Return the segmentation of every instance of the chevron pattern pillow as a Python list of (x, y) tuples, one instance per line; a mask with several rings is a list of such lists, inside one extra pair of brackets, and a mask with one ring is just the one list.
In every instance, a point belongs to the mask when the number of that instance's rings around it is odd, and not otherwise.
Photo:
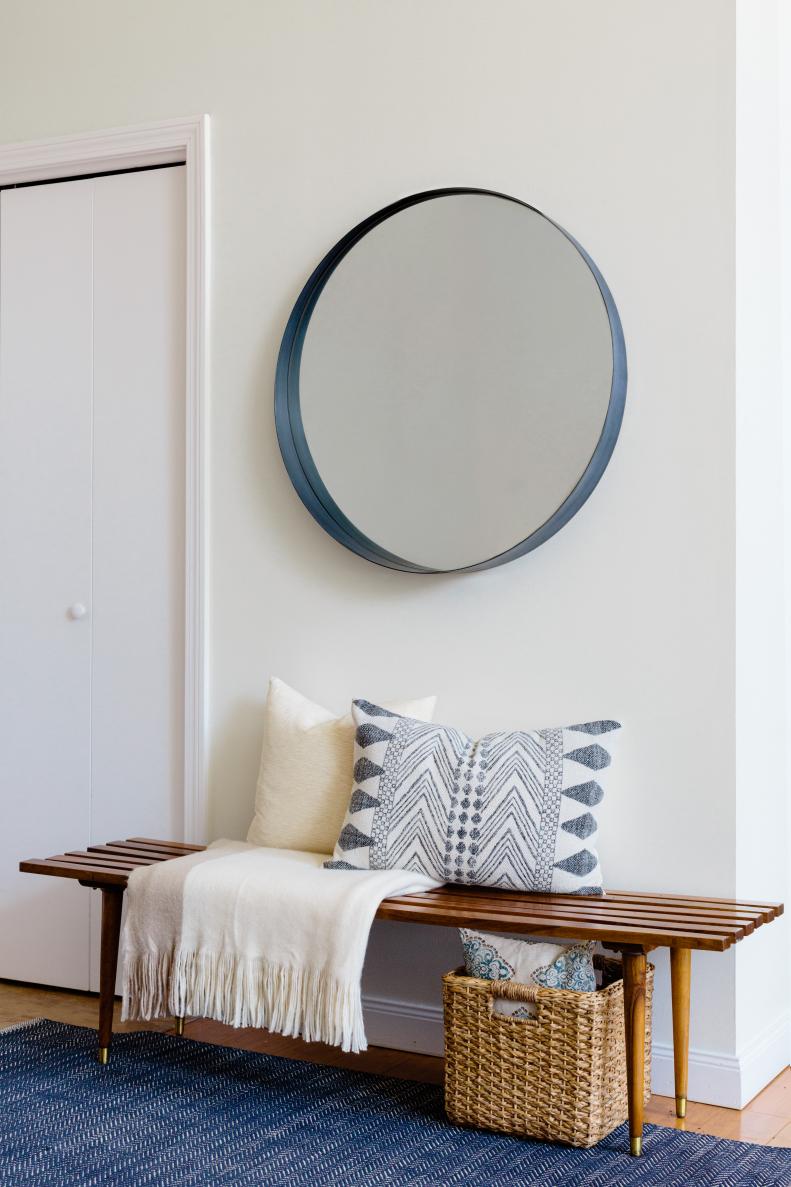
[(611, 763), (611, 735), (621, 727), (617, 721), (596, 721), (557, 729), (490, 734), (475, 742), (458, 730), (401, 716), (360, 699), (351, 706), (355, 727), (354, 782), (348, 809), (331, 861), (325, 867), (339, 869), (412, 869), (449, 883), (474, 884), (534, 892), (594, 895), (603, 893), (600, 865), (594, 843), (605, 774)]

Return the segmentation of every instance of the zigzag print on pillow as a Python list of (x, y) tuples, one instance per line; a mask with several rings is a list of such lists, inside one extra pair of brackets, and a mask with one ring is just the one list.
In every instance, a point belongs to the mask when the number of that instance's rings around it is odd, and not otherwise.
[(450, 882), (549, 893), (602, 894), (602, 876), (593, 840), (598, 827), (597, 808), (603, 798), (603, 774), (611, 764), (611, 734), (621, 728), (618, 722), (605, 720), (556, 729), (490, 734), (475, 742), (458, 730), (400, 716), (361, 699), (351, 707), (355, 724), (354, 784), (347, 814), (328, 868), (357, 869), (407, 868)]

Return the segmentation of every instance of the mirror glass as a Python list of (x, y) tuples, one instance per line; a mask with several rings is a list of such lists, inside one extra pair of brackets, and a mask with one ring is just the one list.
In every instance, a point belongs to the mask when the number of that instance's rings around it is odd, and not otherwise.
[(290, 429), (296, 441), (299, 475), (286, 460), (298, 491), (305, 480), (345, 544), (382, 563), (425, 571), (449, 571), (496, 563), (528, 550), (562, 525), (586, 499), (608, 459), (618, 430), (625, 388), (625, 363), (616, 312), (603, 279), (575, 241), (546, 217), (517, 200), (481, 191), (444, 191), (389, 208), (349, 246), (342, 241), (310, 281), (287, 330), (278, 378), (287, 380)]

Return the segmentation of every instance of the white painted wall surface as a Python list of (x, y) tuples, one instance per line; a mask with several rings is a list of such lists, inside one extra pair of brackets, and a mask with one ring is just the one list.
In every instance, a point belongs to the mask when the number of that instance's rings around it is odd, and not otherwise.
[[(780, 94), (779, 138), (780, 142), (780, 231), (781, 301), (781, 390), (783, 413), (783, 443), (785, 510), (783, 530), (785, 568), (785, 638), (786, 672), (791, 674), (791, 72), (783, 67), (791, 60), (791, 6), (784, 4), (779, 6), (778, 21), (777, 60)], [(786, 800), (788, 851), (786, 890), (786, 902), (791, 902), (791, 792)], [(787, 686), (785, 726), (787, 772), (791, 772), (791, 696)], [(791, 942), (787, 950), (789, 979), (791, 984)]]
[[(25, 139), (208, 110), (213, 122), (213, 272), (210, 435), (211, 545), (211, 790), (213, 835), (243, 836), (252, 812), (263, 697), (271, 673), (338, 711), (371, 686), (398, 695), (440, 694), (438, 717), (474, 732), (614, 715), (625, 723), (621, 765), (603, 816), (601, 852), (609, 885), (730, 895), (736, 888), (736, 771), (735, 0), (642, 2), (421, 0), (279, 0), (174, 6), (143, 0), (132, 8), (43, 0), (10, 12), (0, 52), (0, 140)], [(272, 423), (272, 384), (278, 343), (291, 305), (314, 264), (339, 236), (366, 214), (407, 192), (451, 183), (513, 192), (545, 211), (578, 237), (602, 269), (621, 311), (629, 354), (630, 386), (621, 440), (599, 488), (577, 517), (544, 547), (515, 564), (469, 577), (416, 577), (379, 569), (340, 549), (305, 513), (282, 468)], [(733, 955), (695, 957), (692, 1038), (699, 1095), (722, 1100), (738, 1079), (735, 964)], [(424, 1021), (438, 1001), (438, 976), (459, 958), (453, 935), (381, 925), (373, 936), (365, 986), (380, 999), (422, 1002)], [(659, 960), (656, 1019), (658, 1087), (668, 1090), (669, 1017), (666, 969)], [(784, 942), (776, 924), (769, 945)]]
[[(786, 669), (782, 367), (780, 127), (780, 72), (789, 69), (778, 53), (778, 0), (758, 4), (737, 0), (736, 121), (736, 549), (736, 894), (747, 899), (784, 900), (789, 890)], [(789, 1062), (791, 1039), (787, 922), (781, 921), (783, 944), (770, 928), (736, 950), (736, 1052), (742, 1055), (741, 1103), (745, 1103)]]

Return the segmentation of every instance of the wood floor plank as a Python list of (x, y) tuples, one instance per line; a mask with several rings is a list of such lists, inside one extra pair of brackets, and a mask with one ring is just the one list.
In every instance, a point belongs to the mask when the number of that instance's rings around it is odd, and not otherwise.
[[(56, 989), (0, 980), (0, 1028), (41, 1017), (73, 1025), (84, 1026), (94, 1030), (98, 1024), (98, 995), (91, 993)], [(117, 1000), (114, 1013), (114, 1032), (137, 1031), (142, 1030), (171, 1031), (173, 1027), (172, 1019), (162, 1019), (151, 1022), (120, 1022), (121, 1002)]]
[(787, 1148), (791, 1149), (791, 1122), (789, 1122), (767, 1143), (771, 1146)]
[(755, 1109), (766, 1113), (785, 1116), (791, 1119), (791, 1067), (779, 1076), (756, 1096), (747, 1107), (748, 1110)]
[(760, 1113), (750, 1113), (744, 1110), (727, 1109), (691, 1101), (687, 1104), (687, 1116), (683, 1121), (675, 1117), (675, 1103), (673, 1099), (664, 1097), (652, 1097), (650, 1104), (646, 1107), (645, 1121), (688, 1132), (711, 1134), (721, 1137), (767, 1145), (780, 1131), (785, 1123), (784, 1118)]

